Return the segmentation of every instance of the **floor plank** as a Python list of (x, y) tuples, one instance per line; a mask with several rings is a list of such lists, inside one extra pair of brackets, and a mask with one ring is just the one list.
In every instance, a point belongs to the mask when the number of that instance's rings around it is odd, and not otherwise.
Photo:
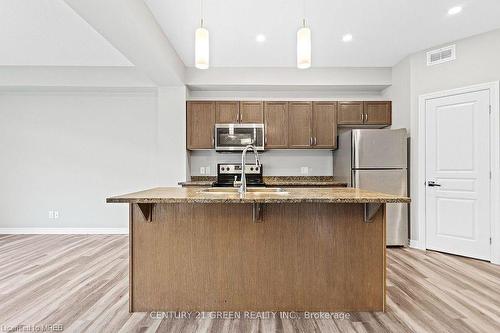
[(173, 318), (155, 319), (144, 313), (128, 313), (128, 237), (121, 235), (0, 235), (0, 331), (15, 331), (15, 326), (59, 324), (64, 327), (64, 332), (500, 332), (500, 267), (486, 262), (435, 252), (396, 248), (388, 249), (387, 311), (383, 313), (350, 313), (350, 319), (308, 319), (280, 318), (244, 319), (196, 318), (177, 319)]

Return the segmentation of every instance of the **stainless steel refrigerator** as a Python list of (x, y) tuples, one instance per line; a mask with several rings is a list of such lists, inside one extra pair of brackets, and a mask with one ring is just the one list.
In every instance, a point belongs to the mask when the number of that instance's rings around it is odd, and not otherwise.
[[(333, 174), (337, 179), (348, 182), (350, 186), (358, 188), (391, 194), (404, 195), (408, 194), (407, 149), (407, 134), (406, 129), (387, 130), (381, 129), (358, 129), (354, 130), (344, 130), (339, 134), (338, 149), (333, 152)], [(393, 245), (406, 246), (408, 242), (408, 204), (386, 204), (386, 220), (387, 230), (386, 235), (387, 245)]]

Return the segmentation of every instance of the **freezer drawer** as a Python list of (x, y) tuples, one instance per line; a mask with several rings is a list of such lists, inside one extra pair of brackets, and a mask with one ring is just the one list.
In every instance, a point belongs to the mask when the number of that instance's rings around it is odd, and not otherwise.
[[(353, 187), (373, 191), (398, 195), (407, 195), (407, 169), (395, 169), (393, 170), (352, 170)], [(401, 245), (406, 246), (408, 242), (408, 204), (386, 204), (386, 237), (387, 245)]]
[(387, 130), (367, 129), (362, 130), (352, 130), (352, 169), (405, 168), (407, 167), (407, 134), (406, 129)]

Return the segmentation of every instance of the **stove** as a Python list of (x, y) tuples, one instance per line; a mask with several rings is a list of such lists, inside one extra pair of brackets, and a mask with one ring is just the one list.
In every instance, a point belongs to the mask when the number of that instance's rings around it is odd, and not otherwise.
[[(216, 187), (233, 187), (235, 181), (241, 181), (241, 164), (221, 163), (217, 165), (217, 179), (213, 186)], [(263, 180), (263, 176), (262, 171), (263, 167), (262, 164), (258, 166), (254, 164), (245, 164), (245, 170), (247, 185), (249, 187), (265, 186)]]

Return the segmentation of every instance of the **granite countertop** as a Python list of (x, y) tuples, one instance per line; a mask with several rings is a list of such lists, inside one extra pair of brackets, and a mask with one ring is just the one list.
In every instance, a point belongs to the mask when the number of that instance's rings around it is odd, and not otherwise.
[(177, 188), (171, 187), (159, 187), (138, 192), (111, 197), (106, 200), (109, 203), (290, 203), (301, 202), (324, 203), (407, 203), (411, 201), (408, 197), (392, 195), (353, 188), (292, 188), (286, 189), (287, 194), (271, 193), (247, 193), (242, 199), (238, 193), (204, 193), (203, 189), (194, 187)]
[[(263, 180), (266, 186), (280, 186), (284, 187), (289, 186), (336, 186), (343, 187), (348, 186), (346, 182), (336, 180), (331, 176), (264, 176)], [(212, 186), (215, 181), (216, 181), (216, 177), (210, 176), (193, 176), (191, 181), (179, 182), (178, 185), (189, 187), (187, 186), (201, 187)]]

